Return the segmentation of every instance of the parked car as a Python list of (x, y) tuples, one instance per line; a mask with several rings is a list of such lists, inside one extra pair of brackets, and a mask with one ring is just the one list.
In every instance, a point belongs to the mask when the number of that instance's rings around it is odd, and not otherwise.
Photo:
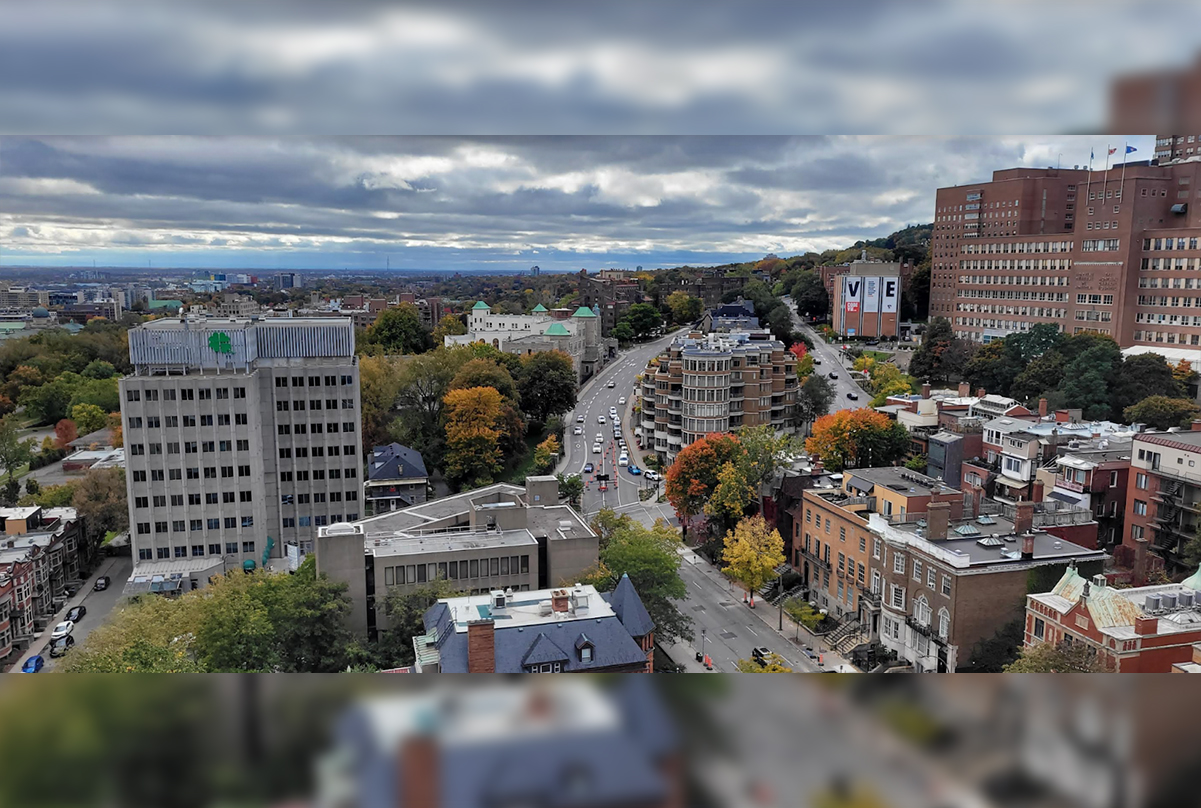
[(35, 655), (26, 660), (22, 667), (22, 673), (38, 673), (43, 669), (45, 662), (43, 657), (39, 655)]
[(586, 463), (583, 469), (584, 473), (590, 474), (594, 471), (594, 467), (593, 463), (589, 462), (590, 463)]
[(766, 667), (771, 664), (775, 655), (771, 650), (765, 647), (757, 647), (752, 650), (752, 659), (762, 667)]
[(828, 374), (828, 378), (832, 380), (837, 380), (839, 377), (837, 373), (833, 372), (832, 372)]
[(74, 627), (74, 623), (70, 621), (62, 621), (52, 630), (51, 639), (55, 640), (61, 637), (70, 635), (73, 631)]
[(50, 651), (50, 656), (53, 658), (62, 657), (74, 646), (75, 642), (73, 636), (67, 635), (56, 640), (51, 644)]
[(111, 583), (109, 576), (103, 576), (98, 578), (94, 586), (94, 591), (103, 591), (107, 589)]
[(661, 476), (659, 472), (652, 470), (646, 470), (643, 474), (644, 478), (656, 482), (660, 480)]
[(859, 398), (859, 394), (852, 392), (845, 394), (848, 399), (857, 401)]
[(70, 622), (77, 623), (86, 615), (87, 611), (86, 607), (82, 605), (79, 605), (69, 610), (65, 619)]

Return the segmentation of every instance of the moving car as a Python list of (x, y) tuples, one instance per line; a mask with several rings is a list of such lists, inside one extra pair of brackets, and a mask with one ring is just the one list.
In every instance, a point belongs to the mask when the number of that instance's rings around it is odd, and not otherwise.
[(573, 430), (573, 434), (576, 435), (582, 435), (583, 433), (583, 428), (580, 426), (576, 426)]
[(584, 421), (586, 420), (584, 415), (578, 415), (576, 419), (576, 422), (581, 424), (586, 422)]
[(69, 610), (65, 618), (68, 622), (77, 623), (86, 615), (87, 611), (86, 606), (80, 605)]
[(68, 635), (59, 638), (52, 643), (50, 649), (50, 656), (53, 658), (62, 657), (74, 646), (75, 642), (73, 636)]
[(859, 398), (859, 394), (852, 392), (845, 394), (848, 399), (857, 401)]
[(41, 671), (44, 666), (45, 662), (43, 657), (39, 655), (35, 655), (26, 660), (22, 667), (22, 673), (37, 673)]
[(606, 386), (606, 387), (611, 389), (616, 387), (614, 386), (616, 386), (614, 381), (610, 381)]
[(625, 397), (621, 397), (618, 402), (619, 406), (623, 406), (627, 403), (627, 399)]
[(837, 373), (833, 372), (832, 372), (828, 374), (828, 378), (832, 380), (837, 380), (839, 377)]
[(602, 453), (602, 446), (598, 443), (593, 445), (592, 449), (592, 453), (597, 454)]
[(602, 424), (606, 423), (606, 419), (604, 415), (599, 415), (597, 419), (598, 424)]
[(631, 474), (636, 475), (642, 475), (642, 470), (635, 465), (630, 465), (626, 468)]
[(594, 467), (593, 463), (589, 462), (590, 463), (586, 463), (583, 469), (584, 473), (591, 473), (594, 471)]
[(70, 621), (63, 621), (55, 627), (51, 635), (51, 640), (55, 640), (61, 637), (70, 635), (73, 631), (74, 627), (74, 623)]
[(628, 466), (629, 462), (628, 454), (623, 453), (619, 456), (618, 463), (619, 466)]
[(813, 360), (814, 364), (814, 365), (819, 366), (822, 364), (822, 360), (819, 358), (815, 356)]
[(765, 647), (757, 647), (752, 650), (752, 658), (761, 666), (766, 667), (771, 664), (775, 655), (771, 650)]
[(103, 591), (107, 589), (111, 583), (109, 576), (103, 576), (96, 580), (94, 587), (94, 591)]
[(602, 434), (598, 432), (595, 437), (595, 442), (599, 444), (603, 442), (603, 438)]
[(616, 407), (611, 406), (609, 409), (610, 416), (612, 417), (616, 417), (618, 411), (617, 411)]

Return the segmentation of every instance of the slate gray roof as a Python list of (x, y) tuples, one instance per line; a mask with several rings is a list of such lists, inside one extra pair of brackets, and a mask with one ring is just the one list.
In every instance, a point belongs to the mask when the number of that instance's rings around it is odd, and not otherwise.
[(374, 447), (368, 462), (368, 476), (370, 480), (383, 480), (417, 478), (427, 478), (428, 474), (421, 454), (415, 450), (397, 443), (392, 443), (387, 445)]
[(655, 626), (627, 574), (623, 573), (622, 577), (612, 593), (602, 595), (614, 610), (622, 624), (632, 637), (642, 637), (652, 632)]
[(564, 662), (568, 660), (568, 655), (550, 640), (545, 633), (540, 633), (522, 660), (523, 666), (556, 662)]

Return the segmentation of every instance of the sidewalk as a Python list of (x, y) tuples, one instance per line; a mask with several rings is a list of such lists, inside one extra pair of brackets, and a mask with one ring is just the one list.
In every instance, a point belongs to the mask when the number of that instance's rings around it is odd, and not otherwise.
[[(807, 647), (820, 656), (822, 670), (850, 673), (859, 672), (846, 658), (836, 652), (826, 648), (823, 639), (792, 619), (786, 611), (783, 614), (783, 631), (779, 630), (779, 607), (768, 603), (769, 608), (752, 610), (760, 620), (772, 630), (794, 645), (799, 648)], [(817, 660), (813, 659), (815, 665)]]
[(48, 655), (49, 634), (53, 626), (62, 621), (69, 610), (77, 605), (81, 605), (86, 597), (90, 594), (97, 579), (102, 576), (108, 574), (112, 567), (118, 563), (118, 557), (112, 556), (104, 559), (93, 574), (88, 578), (80, 583), (79, 588), (74, 596), (70, 598), (60, 610), (47, 621), (47, 629), (33, 639), (29, 648), (14, 662), (7, 668), (11, 672), (19, 672), (26, 661), (34, 655)]
[(683, 667), (685, 673), (717, 673), (716, 669), (712, 670), (707, 669), (702, 663), (696, 661), (695, 657), (696, 651), (691, 645), (683, 642), (676, 642), (669, 645), (661, 645), (660, 649), (666, 651), (671, 661)]

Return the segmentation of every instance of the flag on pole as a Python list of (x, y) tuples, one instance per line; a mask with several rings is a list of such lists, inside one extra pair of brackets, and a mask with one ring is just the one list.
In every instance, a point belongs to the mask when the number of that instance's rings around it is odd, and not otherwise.
[(1112, 155), (1116, 153), (1117, 151), (1117, 147), (1113, 147), (1108, 149), (1108, 155)]
[(1128, 154), (1137, 151), (1136, 147), (1134, 147), (1127, 145), (1125, 149), (1125, 153)]

